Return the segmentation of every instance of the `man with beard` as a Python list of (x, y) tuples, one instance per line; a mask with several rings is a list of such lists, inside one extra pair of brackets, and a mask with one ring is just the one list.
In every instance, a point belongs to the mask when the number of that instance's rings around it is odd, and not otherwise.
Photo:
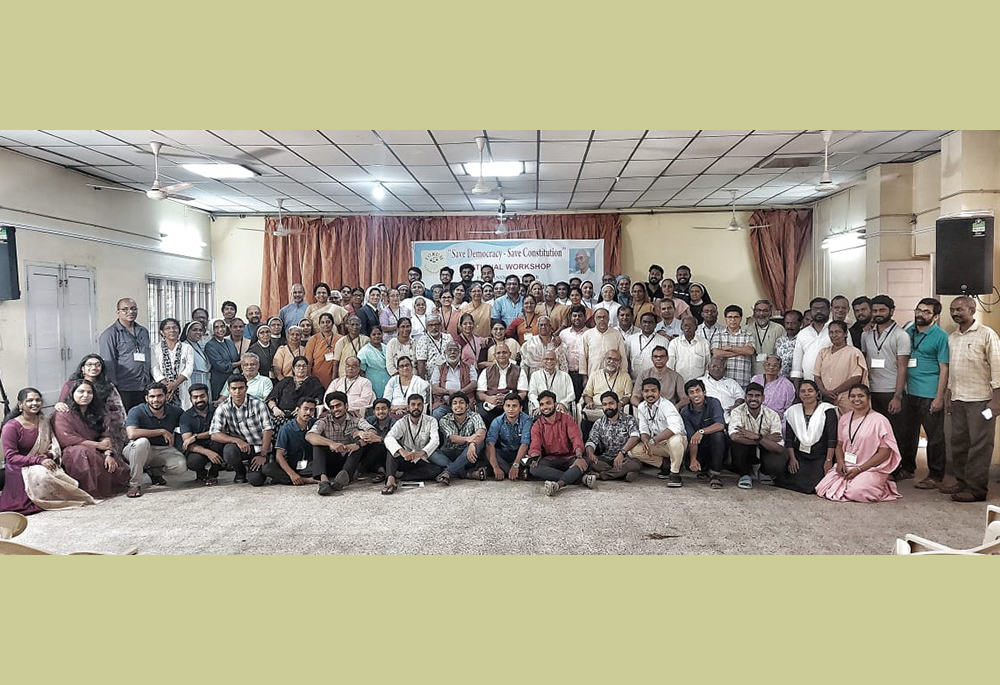
[(869, 326), (871, 319), (871, 299), (866, 296), (861, 296), (854, 299), (851, 303), (856, 321), (849, 329), (852, 344), (856, 349), (861, 349), (861, 339), (864, 332)]
[(530, 467), (529, 472), (533, 478), (545, 480), (544, 487), (546, 496), (554, 496), (564, 487), (582, 480), (584, 485), (591, 489), (595, 487), (596, 478), (594, 474), (583, 475), (589, 466), (584, 456), (584, 443), (579, 427), (568, 414), (556, 411), (556, 395), (547, 389), (539, 395), (539, 407), (541, 415), (532, 426), (530, 446), (528, 452), (529, 459), (535, 460)]
[(146, 389), (145, 402), (130, 409), (125, 422), (126, 433), (129, 440), (123, 451), (123, 455), (132, 468), (127, 497), (141, 497), (142, 475), (149, 468), (152, 485), (167, 485), (162, 472), (179, 475), (187, 471), (187, 461), (174, 445), (174, 435), (183, 412), (178, 406), (166, 403), (166, 388), (162, 383), (154, 382)]
[(371, 483), (382, 483), (385, 479), (385, 471), (384, 467), (387, 454), (384, 441), (395, 422), (390, 413), (390, 402), (384, 398), (378, 398), (374, 403), (371, 413), (364, 418), (371, 428), (360, 432), (358, 436), (360, 444), (369, 448), (369, 464), (374, 466), (377, 470)]
[(348, 413), (348, 398), (345, 392), (335, 391), (324, 396), (328, 412), (315, 422), (304, 439), (313, 447), (313, 478), (319, 477), (318, 494), (324, 496), (330, 495), (335, 491), (340, 491), (355, 479), (359, 467), (363, 464), (369, 471), (372, 467), (367, 446), (360, 443), (359, 434), (373, 428), (364, 420)]
[(783, 319), (783, 327), (785, 334), (775, 341), (775, 354), (781, 361), (780, 375), (787, 378), (790, 376), (797, 336), (802, 328), (803, 313), (797, 310), (792, 309), (785, 312)]
[(907, 372), (906, 391), (902, 403), (902, 430), (897, 439), (902, 460), (900, 468), (912, 472), (916, 470), (916, 456), (921, 425), (927, 437), (926, 455), (929, 475), (914, 485), (918, 489), (938, 489), (943, 484), (946, 462), (944, 423), (944, 412), (949, 372), (949, 352), (947, 335), (937, 323), (942, 307), (938, 299), (922, 298), (914, 309), (914, 322), (907, 332), (910, 340), (911, 354)]
[(469, 302), (471, 298), (470, 293), (473, 282), (473, 278), (475, 274), (475, 268), (473, 264), (466, 263), (459, 266), (460, 282), (464, 287), (465, 296), (461, 302), (455, 302), (455, 305), (458, 306), (465, 302)]
[(436, 479), (440, 484), (449, 485), (452, 477), (466, 478), (469, 467), (476, 467), (475, 478), (485, 481), (486, 471), (482, 464), (482, 459), (486, 434), (486, 426), (478, 413), (469, 411), (469, 403), (467, 395), (460, 390), (450, 394), (450, 403), (451, 413), (445, 415), (439, 423), (441, 437), (443, 441), (439, 448), (431, 454), (430, 461), (444, 469)]
[(441, 467), (429, 461), (430, 457), (440, 445), (440, 439), (438, 422), (432, 417), (424, 413), (424, 397), (418, 394), (409, 395), (406, 415), (394, 424), (384, 442), (387, 453), (386, 462), (386, 482), (381, 494), (391, 495), (398, 489), (397, 476), (417, 481), (436, 478), (442, 471)]
[(676, 268), (675, 275), (675, 279), (674, 292), (675, 296), (683, 300), (690, 304), (690, 299), (689, 290), (691, 282), (691, 271), (689, 267), (685, 265), (681, 265)]
[(430, 380), (433, 407), (432, 416), (439, 421), (451, 411), (451, 398), (455, 393), (460, 392), (468, 398), (469, 394), (476, 392), (478, 377), (474, 366), (463, 361), (461, 357), (461, 349), (458, 343), (452, 340), (445, 343), (445, 363), (432, 369)]
[(407, 272), (408, 283), (412, 285), (415, 281), (421, 281), (423, 277), (421, 269), (415, 266), (411, 266)]
[(591, 430), (585, 447), (591, 471), (597, 475), (599, 480), (612, 480), (623, 479), (628, 482), (635, 481), (643, 463), (630, 455), (630, 451), (638, 445), (640, 438), (640, 431), (638, 422), (633, 416), (622, 413), (618, 394), (610, 390), (603, 393), (600, 398), (603, 415), (596, 422)]
[(245, 326), (244, 336), (253, 341), (257, 340), (256, 331), (261, 324), (262, 316), (261, 308), (257, 305), (249, 305), (246, 309), (247, 322)]
[(680, 471), (687, 446), (687, 438), (681, 417), (674, 405), (660, 395), (660, 382), (654, 378), (648, 378), (642, 381), (641, 387), (644, 400), (636, 410), (639, 417), (640, 441), (631, 452), (641, 462), (660, 468), (659, 478), (668, 480), (668, 487), (682, 487)]
[(662, 267), (656, 264), (652, 264), (649, 268), (648, 273), (648, 281), (645, 286), (648, 297), (651, 302), (663, 297), (663, 293), (660, 284), (663, 278), (664, 272)]
[(679, 410), (688, 401), (684, 388), (685, 381), (680, 374), (669, 367), (669, 355), (666, 345), (657, 345), (653, 350), (651, 357), (652, 361), (652, 366), (644, 371), (642, 375), (637, 375), (634, 380), (631, 402), (633, 407), (639, 407), (643, 400), (643, 384), (650, 378), (656, 379), (660, 385), (660, 396), (668, 401)]
[(751, 341), (755, 352), (752, 365), (752, 375), (758, 375), (764, 373), (763, 369), (767, 356), (775, 354), (775, 342), (786, 333), (782, 325), (772, 321), (773, 308), (770, 300), (762, 299), (755, 302), (753, 309), (753, 322), (743, 328), (751, 337)]
[(307, 439), (307, 434), (315, 414), (316, 398), (304, 397), (298, 400), (293, 419), (284, 423), (279, 430), (276, 440), (275, 459), (265, 464), (262, 470), (264, 476), (270, 478), (273, 483), (294, 486), (318, 483), (313, 477), (313, 450)]
[(738, 487), (742, 489), (752, 489), (751, 472), (758, 470), (761, 484), (773, 485), (775, 479), (783, 474), (788, 457), (783, 445), (780, 417), (775, 411), (763, 405), (764, 389), (758, 382), (747, 385), (745, 402), (732, 410), (728, 428), (731, 444), (733, 466), (739, 476)]
[(191, 385), (188, 391), (193, 406), (182, 414), (179, 425), (182, 437), (182, 450), (186, 456), (188, 469), (196, 472), (196, 478), (207, 486), (218, 485), (218, 473), (223, 463), (222, 454), (224, 445), (212, 442), (210, 428), (215, 409), (214, 405), (209, 403), (209, 388), (201, 383)]
[[(888, 418), (897, 441), (903, 430), (901, 413), (903, 395), (906, 385), (907, 369), (911, 351), (909, 335), (897, 325), (893, 318), (895, 306), (894, 301), (886, 295), (876, 295), (871, 302), (873, 329), (863, 334), (861, 349), (865, 356), (869, 367), (869, 381), (872, 409)], [(897, 481), (914, 478), (915, 464), (913, 469), (898, 467), (894, 475)]]
[(812, 316), (812, 323), (797, 334), (792, 364), (791, 377), (797, 388), (801, 379), (813, 380), (816, 359), (821, 349), (831, 346), (828, 329), (830, 314), (830, 301), (822, 297), (816, 297), (811, 300), (809, 310)]
[(626, 400), (631, 396), (633, 388), (633, 381), (623, 367), (623, 356), (618, 350), (611, 350), (606, 353), (602, 371), (589, 376), (583, 392), (583, 420), (584, 424), (596, 422), (604, 415), (603, 396), (606, 392), (612, 392), (619, 398)]

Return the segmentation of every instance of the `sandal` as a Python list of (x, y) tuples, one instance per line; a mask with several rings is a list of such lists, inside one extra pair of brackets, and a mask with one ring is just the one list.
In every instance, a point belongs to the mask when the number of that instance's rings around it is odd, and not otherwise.
[(371, 484), (379, 484), (383, 483), (386, 479), (386, 475), (384, 470), (380, 469), (371, 479)]
[(711, 489), (722, 489), (723, 485), (721, 479), (717, 476), (711, 476), (709, 484)]
[(381, 491), (381, 495), (390, 495), (395, 493), (399, 486), (395, 483), (391, 484), (386, 484)]
[(141, 488), (138, 486), (130, 486), (127, 491), (126, 496), (130, 498), (139, 498), (142, 494)]
[(449, 471), (444, 471), (435, 478), (436, 482), (440, 483), (447, 486), (450, 484), (451, 477)]
[(741, 489), (752, 489), (752, 481), (750, 475), (744, 475), (739, 478), (738, 483), (738, 487)]
[(218, 478), (213, 476), (209, 476), (205, 478), (204, 483), (205, 486), (213, 486), (218, 485)]
[(485, 467), (480, 467), (476, 472), (476, 477), (481, 481), (485, 481), (488, 475)]

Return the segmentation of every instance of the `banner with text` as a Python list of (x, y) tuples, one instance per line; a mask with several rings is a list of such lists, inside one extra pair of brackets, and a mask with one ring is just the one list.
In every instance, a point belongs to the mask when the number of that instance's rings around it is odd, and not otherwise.
[(413, 241), (413, 263), (423, 271), (425, 285), (439, 282), (436, 276), (443, 267), (448, 266), (455, 270), (454, 280), (459, 281), (459, 266), (467, 263), (476, 266), (475, 280), (479, 279), (481, 265), (492, 265), (495, 272), (495, 280), (502, 281), (505, 276), (530, 273), (545, 283), (554, 283), (576, 277), (594, 282), (595, 287), (599, 288), (604, 269), (604, 240), (471, 240), (467, 241)]

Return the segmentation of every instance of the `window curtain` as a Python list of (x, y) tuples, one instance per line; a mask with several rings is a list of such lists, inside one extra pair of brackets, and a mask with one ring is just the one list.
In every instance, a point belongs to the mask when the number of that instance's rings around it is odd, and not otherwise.
[[(282, 217), (284, 228), (301, 232), (285, 237), (276, 237), (269, 233), (265, 234), (261, 297), (263, 312), (273, 315), (288, 301), (290, 285), (303, 282), (307, 291), (307, 301), (312, 302), (311, 286), (321, 280), (335, 287), (348, 285), (365, 287), (378, 282), (393, 284), (406, 281), (406, 274), (412, 260), (411, 242), (433, 240), (471, 240), (490, 236), (470, 235), (470, 231), (492, 231), (498, 222), (492, 217), (454, 216), (426, 217), (374, 216), (365, 215), (326, 218)], [(578, 240), (604, 239), (605, 243), (605, 271), (617, 274), (621, 266), (621, 220), (618, 214), (515, 215), (505, 223), (510, 229), (533, 228), (536, 232), (513, 235), (520, 239)], [(437, 282), (437, 274), (424, 274), (427, 286)], [(265, 221), (268, 231), (277, 227), (276, 219), (268, 217)]]
[(782, 312), (792, 308), (794, 299), (796, 281), (804, 255), (809, 248), (812, 229), (812, 210), (783, 210), (756, 210), (749, 219), (751, 249), (763, 285), (776, 310)]

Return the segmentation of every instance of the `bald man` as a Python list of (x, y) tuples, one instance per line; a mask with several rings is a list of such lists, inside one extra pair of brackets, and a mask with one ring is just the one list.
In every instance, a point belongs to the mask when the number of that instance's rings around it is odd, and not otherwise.
[(284, 323), (285, 330), (294, 325), (298, 325), (305, 316), (308, 306), (305, 300), (305, 291), (304, 286), (300, 283), (296, 283), (291, 286), (290, 290), (291, 302), (280, 309), (278, 315)]

